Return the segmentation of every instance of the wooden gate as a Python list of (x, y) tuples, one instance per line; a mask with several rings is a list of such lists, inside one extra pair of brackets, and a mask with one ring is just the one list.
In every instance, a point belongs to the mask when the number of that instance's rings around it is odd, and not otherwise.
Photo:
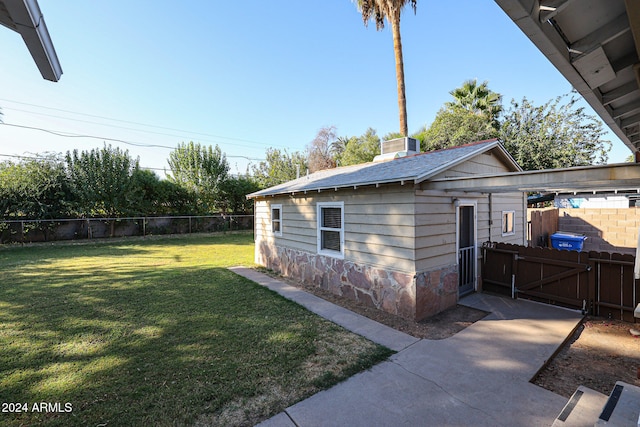
[(530, 215), (528, 235), (529, 246), (538, 247), (546, 247), (550, 244), (549, 237), (558, 230), (559, 218), (559, 209), (535, 210), (529, 209), (528, 214)]
[(513, 297), (528, 298), (544, 302), (582, 310), (598, 316), (634, 321), (633, 312), (640, 299), (640, 280), (634, 280), (633, 271), (635, 258), (631, 255), (612, 254), (603, 252), (591, 252), (563, 251), (545, 248), (535, 248), (499, 243), (491, 243), (483, 245), (482, 262), (482, 277), (483, 289), (509, 294)]

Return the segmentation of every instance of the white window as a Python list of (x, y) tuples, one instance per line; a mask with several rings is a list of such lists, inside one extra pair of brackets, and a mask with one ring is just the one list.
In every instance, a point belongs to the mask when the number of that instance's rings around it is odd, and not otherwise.
[(275, 205), (271, 205), (271, 229), (272, 233), (276, 236), (282, 236), (282, 205), (278, 204), (273, 204)]
[(514, 235), (515, 233), (514, 224), (515, 226), (515, 211), (502, 211), (502, 236)]
[(317, 247), (318, 253), (339, 258), (344, 258), (344, 202), (319, 202), (317, 205), (317, 216), (318, 226)]

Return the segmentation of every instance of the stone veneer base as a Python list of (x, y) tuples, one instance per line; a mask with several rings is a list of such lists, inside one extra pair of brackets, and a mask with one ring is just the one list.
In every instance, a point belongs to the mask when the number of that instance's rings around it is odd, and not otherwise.
[(458, 279), (457, 266), (453, 265), (427, 272), (411, 274), (383, 269), (298, 250), (270, 245), (263, 242), (257, 245), (256, 262), (285, 276), (328, 290), (334, 294), (358, 301), (366, 305), (412, 320), (419, 321), (455, 305), (457, 301)]

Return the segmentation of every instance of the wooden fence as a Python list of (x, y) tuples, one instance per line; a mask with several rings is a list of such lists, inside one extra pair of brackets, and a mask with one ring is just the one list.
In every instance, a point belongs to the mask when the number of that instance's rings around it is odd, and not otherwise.
[(550, 246), (549, 237), (559, 229), (559, 209), (548, 209), (546, 210), (529, 210), (530, 216), (528, 223), (529, 227), (529, 237), (528, 235), (529, 246), (536, 247), (546, 247)]
[(633, 312), (640, 300), (640, 280), (634, 280), (634, 267), (635, 259), (633, 255), (602, 252), (588, 252), (566, 251), (544, 248), (530, 248), (522, 246), (494, 242), (485, 244), (482, 250), (482, 285), (484, 290), (510, 294), (514, 297), (526, 298), (582, 310), (593, 315), (634, 322)]

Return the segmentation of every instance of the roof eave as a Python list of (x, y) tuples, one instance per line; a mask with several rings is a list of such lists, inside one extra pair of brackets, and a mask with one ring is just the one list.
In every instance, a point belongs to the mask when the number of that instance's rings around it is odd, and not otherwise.
[[(247, 199), (251, 199), (263, 197), (273, 197), (281, 195), (304, 193), (330, 191), (336, 191), (340, 189), (356, 189), (360, 187), (377, 186), (396, 183), (403, 185), (409, 182), (413, 184), (418, 184), (454, 166), (464, 162), (476, 156), (497, 148), (503, 158), (517, 173), (523, 170), (506, 150), (497, 138), (492, 140), (480, 141), (473, 144), (478, 144), (477, 148), (469, 153), (454, 160), (443, 164), (439, 167), (422, 175), (414, 176), (407, 176), (400, 178), (395, 178), (384, 180), (379, 179), (354, 183), (306, 188), (303, 186), (300, 188), (272, 189), (266, 189), (247, 195)], [(455, 149), (459, 147), (451, 147), (443, 150)], [(423, 155), (428, 153), (417, 154)]]
[[(638, 147), (634, 144), (622, 128), (620, 121), (613, 118), (611, 113), (603, 102), (601, 95), (598, 90), (591, 89), (583, 77), (573, 66), (567, 46), (561, 35), (554, 31), (548, 26), (542, 24), (537, 16), (533, 1), (527, 0), (494, 0), (549, 61), (567, 80), (573, 87), (586, 101), (606, 124), (632, 152), (638, 151)], [(564, 1), (559, 3), (569, 3)]]
[(381, 185), (392, 184), (396, 183), (402, 185), (408, 182), (414, 183), (415, 182), (414, 178), (411, 177), (404, 179), (378, 180), (358, 183), (356, 184), (350, 184), (303, 189), (299, 189), (262, 193), (261, 191), (249, 194), (245, 198), (250, 199), (265, 197), (271, 197), (285, 195), (291, 195), (301, 193), (307, 194), (308, 193), (319, 193), (325, 191), (335, 191), (345, 189), (356, 189), (362, 187), (376, 186), (377, 187)]
[(50, 81), (58, 82), (62, 74), (62, 69), (41, 11), (38, 4), (37, 0), (22, 0), (20, 1), (5, 1), (3, 2), (15, 26), (15, 29), (22, 37), (43, 78)]

